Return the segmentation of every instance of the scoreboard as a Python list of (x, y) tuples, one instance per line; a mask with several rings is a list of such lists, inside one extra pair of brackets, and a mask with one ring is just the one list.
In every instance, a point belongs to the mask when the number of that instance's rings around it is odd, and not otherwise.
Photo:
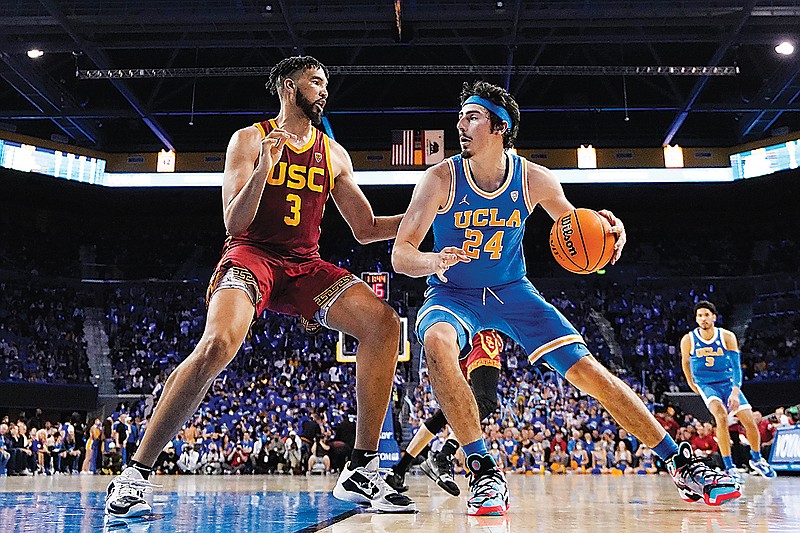
[[(361, 278), (379, 298), (389, 301), (389, 272), (362, 272)], [(354, 338), (339, 331), (339, 340), (336, 346), (336, 356), (337, 362), (344, 363), (351, 363), (356, 361), (356, 350), (359, 342)], [(406, 317), (400, 317), (401, 325), (401, 330), (400, 341), (398, 349), (398, 362), (404, 362), (410, 361), (411, 352), (408, 337), (408, 321)]]
[(389, 294), (389, 272), (363, 272), (361, 275), (362, 279), (380, 299), (388, 300)]

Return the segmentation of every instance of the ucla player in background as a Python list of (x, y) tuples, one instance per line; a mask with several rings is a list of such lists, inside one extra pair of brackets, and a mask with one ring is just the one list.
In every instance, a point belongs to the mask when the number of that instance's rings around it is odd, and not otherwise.
[(728, 428), (728, 415), (735, 415), (743, 425), (751, 450), (750, 466), (758, 474), (768, 478), (776, 477), (776, 473), (760, 453), (760, 434), (752, 412), (752, 408), (741, 390), (742, 375), (741, 360), (737, 338), (733, 332), (715, 326), (717, 311), (714, 303), (704, 300), (694, 305), (695, 317), (698, 327), (685, 335), (681, 341), (682, 367), (690, 388), (700, 394), (716, 422), (716, 436), (726, 472), (729, 476), (737, 480), (741, 479), (731, 457), (731, 440)]
[[(502, 471), (487, 453), (481, 429), (477, 403), (458, 365), (459, 352), (476, 332), (491, 328), (504, 332), (527, 351), (531, 364), (544, 360), (577, 387), (598, 399), (617, 421), (667, 462), (683, 499), (716, 505), (740, 495), (738, 483), (695, 460), (688, 442), (679, 448), (630, 388), (613, 375), (590, 354), (582, 337), (554, 306), (545, 301), (527, 278), (522, 246), (525, 219), (539, 203), (553, 219), (574, 208), (566, 198), (556, 177), (547, 169), (510, 152), (521, 120), (518, 105), (510, 94), (499, 87), (481, 81), (464, 85), (457, 125), (462, 153), (428, 169), (414, 190), (412, 200), (399, 229), (392, 256), (395, 271), (414, 277), (428, 276), (428, 288), (417, 318), (417, 335), (424, 346), (434, 393), (465, 453), (470, 476), (469, 515), (503, 515), (508, 509), (507, 483)], [(619, 258), (627, 236), (620, 220), (607, 210), (600, 213), (608, 219), (617, 238), (612, 263)], [(434, 236), (434, 251), (422, 252), (418, 247), (432, 225)]]

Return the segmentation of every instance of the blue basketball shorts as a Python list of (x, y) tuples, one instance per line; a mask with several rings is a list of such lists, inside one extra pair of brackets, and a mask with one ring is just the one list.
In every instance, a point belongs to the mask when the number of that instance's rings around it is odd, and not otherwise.
[(434, 285), (429, 287), (425, 294), (425, 300), (417, 315), (416, 333), (423, 347), (425, 333), (433, 324), (444, 322), (451, 324), (458, 334), (459, 349), (463, 349), (477, 332), (487, 329), (496, 329), (507, 335), (526, 350), (530, 364), (543, 360), (563, 376), (579, 360), (590, 353), (582, 337), (557, 308), (547, 302), (527, 278), (496, 287), (472, 289), (451, 288), (446, 285)]
[[(709, 383), (703, 383), (695, 382), (695, 383), (706, 406), (710, 408), (711, 401), (716, 400), (720, 401), (727, 410), (728, 399), (732, 392), (733, 385), (730, 380), (725, 382)], [(740, 389), (739, 397), (740, 405), (738, 409), (728, 414), (735, 414), (742, 410), (752, 408), (745, 396)]]

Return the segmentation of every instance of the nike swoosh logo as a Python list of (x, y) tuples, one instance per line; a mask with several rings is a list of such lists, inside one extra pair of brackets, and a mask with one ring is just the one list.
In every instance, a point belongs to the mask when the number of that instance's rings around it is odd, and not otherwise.
[(375, 497), (379, 492), (378, 488), (371, 483), (365, 479), (363, 481), (354, 478), (354, 476), (347, 480), (347, 482), (351, 483), (351, 487), (345, 487), (350, 490), (354, 490), (366, 496), (371, 499)]

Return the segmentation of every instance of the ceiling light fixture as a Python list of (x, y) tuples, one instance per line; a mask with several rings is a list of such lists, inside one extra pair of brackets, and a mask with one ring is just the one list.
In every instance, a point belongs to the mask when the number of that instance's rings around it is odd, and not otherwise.
[(788, 56), (793, 54), (794, 48), (793, 44), (788, 41), (783, 41), (775, 47), (775, 50), (778, 54)]
[(42, 50), (36, 49), (32, 49), (27, 51), (27, 56), (32, 59), (36, 59), (41, 57), (45, 54)]

